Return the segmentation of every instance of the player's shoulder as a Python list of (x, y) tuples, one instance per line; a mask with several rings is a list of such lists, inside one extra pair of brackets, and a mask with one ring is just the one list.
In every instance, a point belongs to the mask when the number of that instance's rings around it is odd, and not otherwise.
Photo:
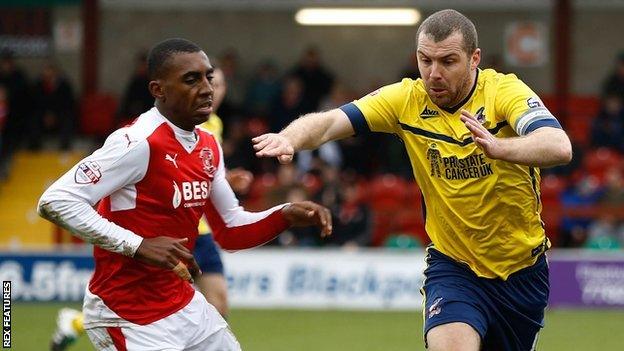
[(426, 92), (424, 85), (421, 79), (403, 78), (401, 81), (386, 85), (368, 94), (366, 97), (374, 97), (378, 95), (382, 96), (387, 99), (397, 99), (400, 101), (404, 101), (404, 98), (412, 98), (416, 96), (425, 96)]
[(153, 108), (142, 114), (131, 123), (114, 131), (107, 139), (104, 146), (110, 148), (121, 148), (127, 152), (131, 151), (143, 144), (147, 144), (147, 138), (154, 133), (155, 130), (164, 123), (164, 121)]
[(199, 137), (200, 141), (201, 141), (217, 149), (220, 149), (220, 145), (219, 140), (216, 134), (200, 125), (195, 128), (196, 132)]
[(411, 95), (427, 95), (426, 89), (424, 83), (421, 78), (415, 79), (408, 78), (404, 78), (399, 82), (395, 84), (406, 94)]

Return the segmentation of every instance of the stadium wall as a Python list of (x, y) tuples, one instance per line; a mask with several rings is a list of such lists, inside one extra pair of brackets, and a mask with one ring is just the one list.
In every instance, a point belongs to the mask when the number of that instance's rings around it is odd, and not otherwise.
[[(147, 49), (157, 41), (171, 36), (186, 37), (199, 43), (212, 55), (217, 55), (229, 48), (236, 48), (240, 54), (242, 70), (250, 73), (257, 63), (271, 57), (284, 69), (293, 66), (303, 49), (312, 43), (319, 46), (327, 64), (342, 79), (350, 83), (354, 89), (365, 91), (376, 85), (394, 82), (407, 62), (414, 45), (415, 27), (300, 27), (293, 21), (293, 9), (252, 10), (201, 8), (128, 8), (109, 5), (102, 8), (100, 34), (100, 90), (120, 95), (133, 70), (135, 55), (138, 51)], [(571, 36), (571, 93), (579, 95), (598, 95), (603, 80), (613, 67), (614, 59), (624, 48), (619, 35), (624, 32), (623, 7), (600, 6), (575, 8)], [(529, 68), (503, 67), (503, 71), (514, 71), (541, 94), (552, 94), (554, 87), (554, 52), (553, 15), (547, 7), (506, 9), (500, 6), (495, 8), (472, 8), (463, 10), (477, 25), (486, 63), (492, 60), (502, 60), (504, 50), (503, 35), (506, 23), (527, 20), (539, 22), (550, 29), (549, 60), (543, 67)], [(81, 49), (71, 52), (56, 52), (53, 56), (80, 92)], [(59, 6), (52, 9), (52, 23), (81, 21), (79, 6)], [(31, 76), (38, 75), (43, 58), (25, 59), (21, 61)], [(427, 8), (422, 12), (425, 17), (437, 9)]]

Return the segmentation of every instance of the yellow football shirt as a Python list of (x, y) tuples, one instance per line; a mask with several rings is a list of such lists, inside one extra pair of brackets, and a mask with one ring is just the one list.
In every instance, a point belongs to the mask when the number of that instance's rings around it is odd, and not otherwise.
[(460, 120), (461, 109), (469, 110), (494, 136), (501, 138), (525, 135), (540, 127), (547, 126), (561, 128), (554, 116), (548, 111), (534, 92), (513, 74), (503, 74), (488, 69), (478, 70), (476, 83), (467, 98), (453, 109), (440, 108), (430, 100), (422, 80), (404, 79), (398, 83), (386, 86), (354, 102), (340, 107), (350, 118), (356, 132), (368, 131), (394, 133), (403, 140), (409, 157), (415, 178), (423, 194), (426, 212), (426, 230), (436, 249), (457, 261), (467, 264), (479, 277), (506, 279), (511, 273), (535, 263), (537, 258), (549, 245), (540, 217), (541, 205), (539, 197), (540, 169), (487, 158), (473, 141), (470, 132)]

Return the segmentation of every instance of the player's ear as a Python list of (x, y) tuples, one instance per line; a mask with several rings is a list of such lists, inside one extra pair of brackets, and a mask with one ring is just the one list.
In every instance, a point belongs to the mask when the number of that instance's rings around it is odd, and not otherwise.
[(470, 66), (471, 70), (476, 70), (479, 65), (481, 58), (481, 52), (480, 48), (477, 48), (472, 55), (470, 59), (471, 61), (471, 62)]
[(164, 88), (161, 81), (159, 80), (154, 80), (150, 81), (148, 86), (151, 94), (154, 98), (159, 99), (164, 99)]

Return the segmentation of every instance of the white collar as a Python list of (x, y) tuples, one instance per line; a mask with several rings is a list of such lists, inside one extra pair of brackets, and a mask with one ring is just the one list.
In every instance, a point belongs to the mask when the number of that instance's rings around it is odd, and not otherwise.
[(188, 153), (192, 152), (196, 145), (199, 139), (197, 134), (193, 131), (189, 131), (182, 129), (175, 125), (159, 111), (157, 107), (153, 107), (152, 109), (157, 117), (161, 119), (170, 126), (174, 133), (176, 139), (183, 147)]

